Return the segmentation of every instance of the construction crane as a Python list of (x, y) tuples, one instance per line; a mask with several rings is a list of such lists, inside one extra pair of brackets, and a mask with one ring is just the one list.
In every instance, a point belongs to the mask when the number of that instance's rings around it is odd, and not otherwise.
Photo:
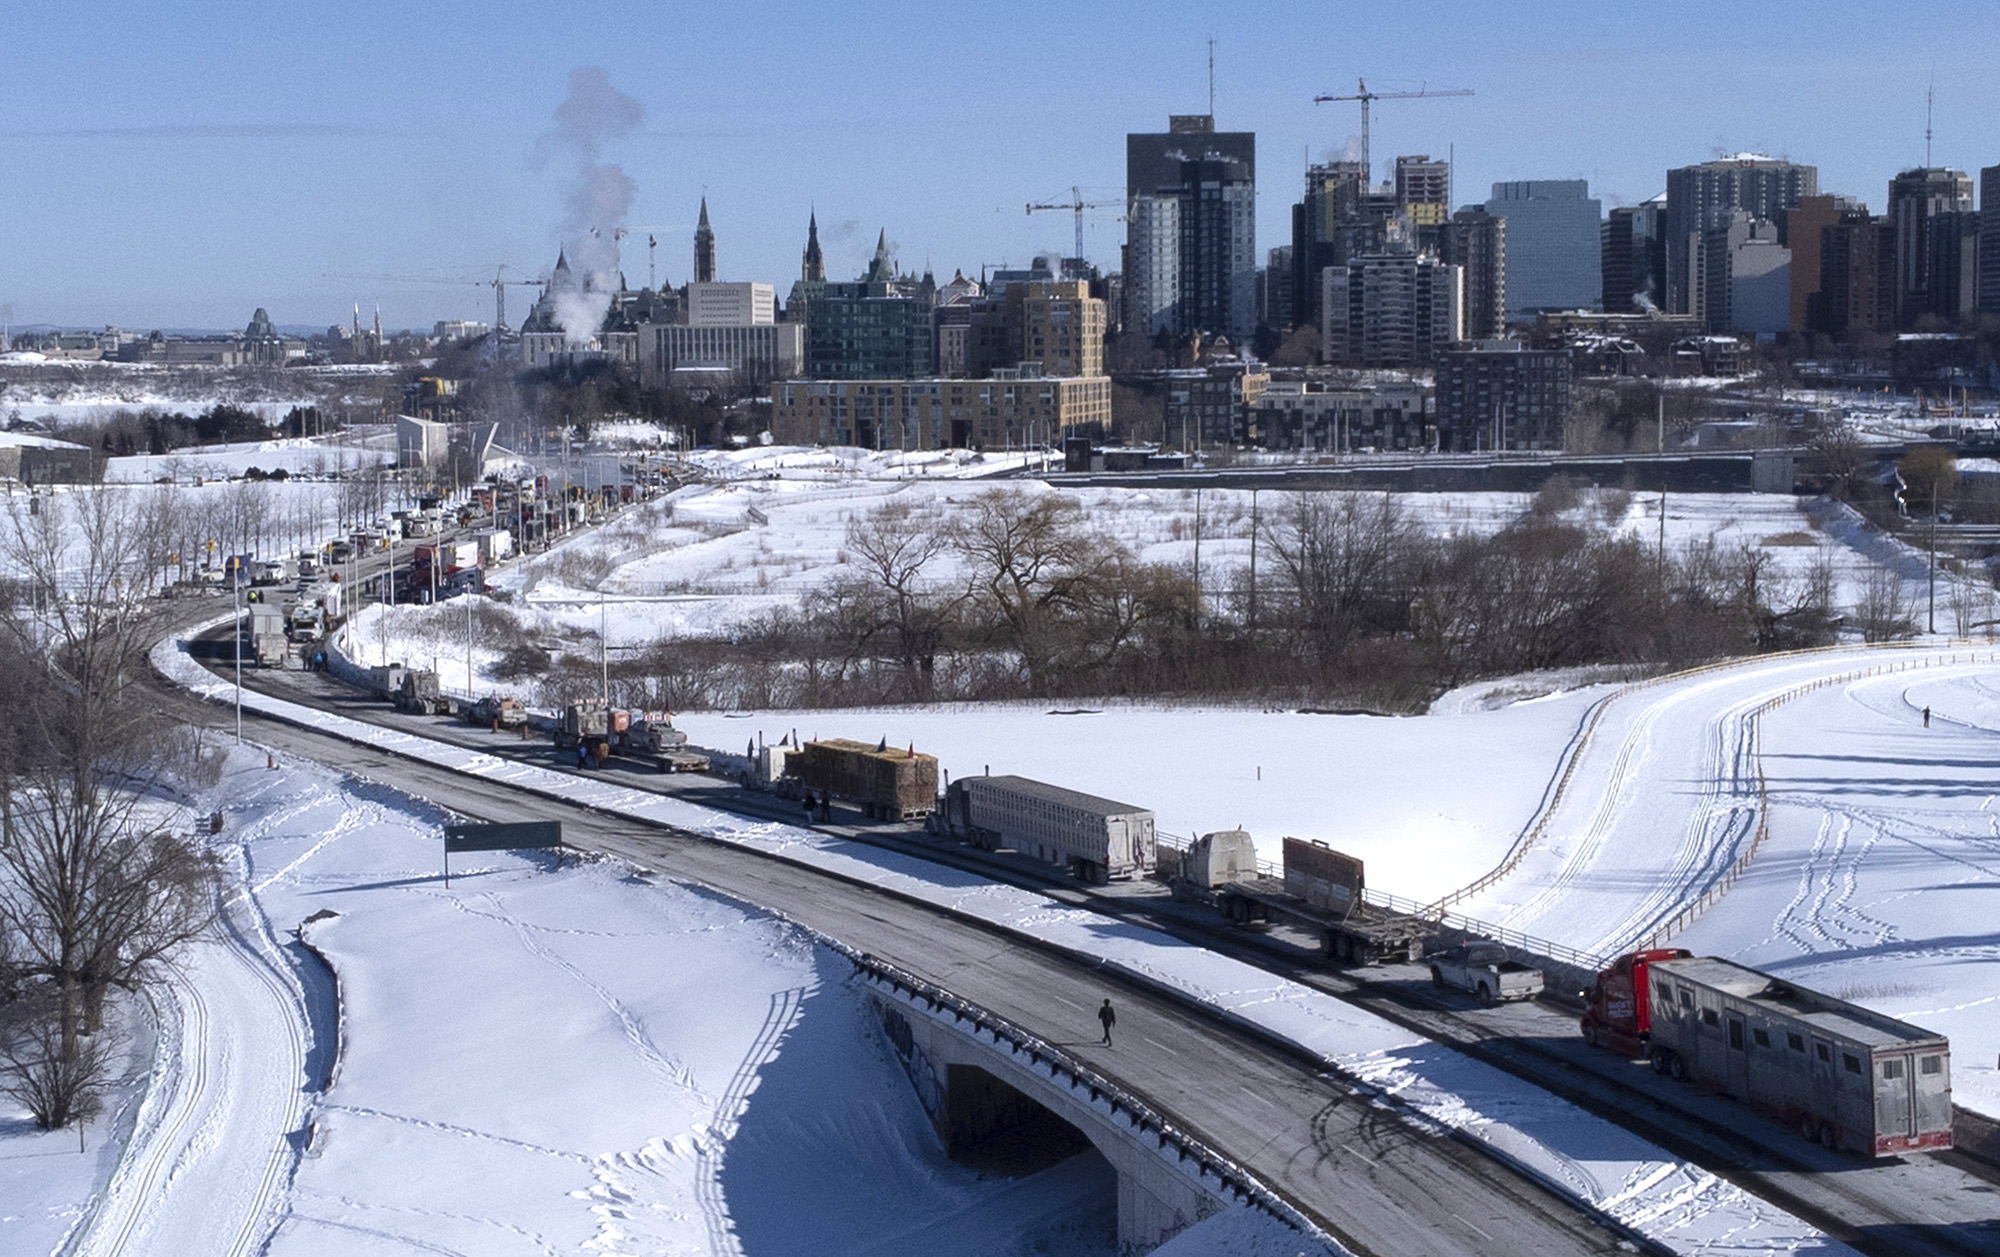
[(1077, 186), (1071, 186), (1071, 200), (1063, 202), (1028, 203), (1025, 210), (1028, 215), (1042, 211), (1070, 210), (1074, 215), (1075, 241), (1074, 258), (1081, 264), (1084, 252), (1083, 229), (1083, 217), (1085, 210), (1112, 207), (1124, 208), (1124, 201), (1084, 201)]
[(657, 245), (657, 237), (651, 233), (662, 231), (687, 231), (686, 225), (628, 225), (614, 228), (614, 245), (619, 247), (622, 259), (622, 240), (628, 235), (634, 232), (647, 232), (649, 277), (648, 290), (658, 289), (655, 268), (655, 252)]
[(495, 274), (492, 280), (462, 278), (433, 275), (326, 273), (327, 277), (379, 281), (437, 287), (472, 285), (492, 287), (495, 295), (496, 309), (495, 332), (506, 328), (504, 292), (506, 286), (543, 287), (545, 280), (519, 280), (506, 278), (506, 271), (516, 269), (502, 263), (494, 268)]
[(1361, 122), (1361, 163), (1364, 168), (1364, 183), (1372, 182), (1372, 168), (1370, 164), (1370, 106), (1373, 101), (1381, 99), (1404, 99), (1473, 96), (1471, 89), (1420, 89), (1416, 91), (1372, 92), (1366, 87), (1365, 80), (1357, 80), (1358, 90), (1356, 94), (1318, 95), (1314, 97), (1314, 104), (1357, 100), (1360, 104)]

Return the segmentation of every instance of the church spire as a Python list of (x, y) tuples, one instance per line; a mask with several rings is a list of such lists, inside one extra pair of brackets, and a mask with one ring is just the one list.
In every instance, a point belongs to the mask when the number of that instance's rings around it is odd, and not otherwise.
[(705, 196), (701, 200), (700, 215), (694, 238), (694, 281), (703, 283), (714, 282), (716, 278), (715, 251), (715, 237), (710, 225)]
[(822, 251), (817, 234), (816, 211), (809, 213), (809, 226), (808, 237), (803, 256), (801, 278), (803, 282), (823, 282), (826, 278)]

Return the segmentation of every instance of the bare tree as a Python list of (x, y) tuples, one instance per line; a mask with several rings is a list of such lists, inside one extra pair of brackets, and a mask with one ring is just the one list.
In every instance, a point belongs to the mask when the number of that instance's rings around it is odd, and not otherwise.
[(863, 648), (880, 648), (898, 665), (909, 696), (921, 700), (932, 697), (938, 654), (945, 648), (952, 622), (970, 591), (938, 570), (951, 559), (952, 534), (936, 520), (920, 516), (906, 503), (893, 502), (849, 521), (845, 545), (855, 572), (838, 583), (833, 595), (845, 604), (847, 626)]
[(46, 986), (31, 987), (11, 1001), (0, 1005), (0, 1091), (26, 1107), (41, 1129), (52, 1130), (95, 1116), (112, 1073), (114, 1045), (108, 1036), (99, 1035), (79, 1043), (65, 1043), (67, 1022), (60, 999)]
[(970, 567), (979, 606), (994, 617), (1004, 642), (1016, 652), (1031, 689), (1042, 693), (1062, 660), (1067, 623), (1085, 603), (1089, 588), (1123, 549), (1091, 528), (1077, 501), (1049, 493), (1033, 496), (1018, 491), (994, 490), (975, 498), (970, 515), (956, 529), (954, 545)]
[[(12, 715), (0, 760), (0, 929), (14, 982), (32, 983), (52, 1004), (62, 1088), (73, 1088), (97, 1055), (83, 1038), (101, 1027), (105, 999), (113, 989), (135, 990), (173, 949), (205, 928), (212, 912), (215, 865), (193, 840), (146, 821), (142, 800), (196, 748), (135, 690), (147, 650), (161, 630), (160, 616), (146, 596), (163, 573), (175, 532), (173, 496), (97, 488), (13, 506), (0, 529), (0, 545), (17, 577), (0, 606), (0, 681), (9, 687)], [(11, 1076), (22, 1086), (19, 1060), (44, 1060), (37, 1020)]]

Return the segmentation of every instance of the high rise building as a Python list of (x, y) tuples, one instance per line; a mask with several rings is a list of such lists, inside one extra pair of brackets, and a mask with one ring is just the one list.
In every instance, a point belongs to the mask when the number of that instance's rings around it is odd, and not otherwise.
[(1490, 214), (1508, 220), (1506, 297), (1509, 318), (1543, 310), (1597, 309), (1602, 300), (1601, 257), (1601, 203), (1588, 195), (1586, 180), (1530, 180), (1495, 183), (1485, 209)]
[(1816, 195), (1804, 198), (1787, 215), (1787, 242), (1791, 252), (1789, 329), (1793, 331), (1815, 330), (1813, 315), (1813, 296), (1823, 291), (1821, 269), (1826, 229), (1838, 225), (1844, 216), (1866, 208), (1859, 206), (1851, 196)]
[(1977, 296), (1979, 310), (1986, 313), (2000, 314), (2000, 165), (1982, 168), (1980, 175), (1980, 193), (1979, 278)]
[(1665, 194), (1638, 205), (1611, 209), (1604, 224), (1601, 256), (1603, 312), (1608, 313), (1634, 313), (1661, 309), (1664, 298), (1664, 234)]
[(1344, 265), (1327, 267), (1322, 275), (1321, 326), (1324, 358), (1326, 362), (1365, 367), (1398, 367), (1428, 364), (1437, 350), (1464, 337), (1462, 268), (1406, 248), (1355, 257)]
[(1707, 330), (1714, 333), (1739, 332), (1772, 336), (1789, 328), (1791, 304), (1791, 253), (1780, 241), (1777, 224), (1739, 209), (1705, 235), (1701, 255), (1704, 267), (1703, 307)]
[(1397, 207), (1419, 229), (1440, 227), (1448, 216), (1451, 199), (1451, 173), (1448, 161), (1433, 159), (1426, 155), (1396, 157), (1394, 176), (1394, 189)]
[(1894, 324), (1895, 233), (1891, 225), (1859, 206), (1843, 212), (1836, 223), (1820, 228), (1819, 291), (1809, 296), (1808, 323), (1812, 330), (1842, 339), (1865, 333), (1890, 330)]
[(704, 195), (701, 202), (699, 219), (694, 238), (694, 256), (693, 281), (699, 283), (713, 283), (716, 279), (715, 238), (710, 224)]
[(1267, 263), (1259, 275), (1259, 321), (1263, 326), (1283, 331), (1296, 325), (1293, 301), (1293, 282), (1292, 247), (1288, 245), (1271, 249), (1267, 256)]
[(1899, 328), (1912, 329), (1927, 316), (1950, 320), (1970, 311), (1972, 304), (1966, 289), (1974, 279), (1964, 216), (1973, 210), (1973, 182), (1969, 174), (1954, 170), (1928, 167), (1907, 170), (1894, 177), (1889, 184), (1886, 215), (1896, 230), (1895, 301)]
[(1314, 321), (1319, 315), (1323, 273), (1327, 267), (1346, 264), (1351, 258), (1385, 249), (1388, 225), (1397, 212), (1394, 191), (1368, 186), (1366, 169), (1358, 162), (1341, 161), (1308, 167), (1302, 199), (1292, 209), (1293, 316), (1297, 324)]
[[(1253, 132), (1215, 132), (1212, 115), (1171, 116), (1167, 133), (1128, 133), (1128, 288), (1140, 287), (1127, 309), (1175, 335), (1224, 334), (1247, 343), (1256, 323), (1255, 140)], [(1169, 273), (1175, 290), (1168, 302)]]
[(1760, 154), (1743, 153), (1727, 158), (1668, 171), (1667, 177), (1664, 265), (1666, 312), (1699, 314), (1705, 265), (1699, 256), (1706, 232), (1727, 223), (1730, 213), (1739, 209), (1780, 225), (1781, 239), (1785, 214), (1805, 197), (1818, 194), (1816, 167), (1774, 159)]
[(1507, 220), (1490, 214), (1481, 206), (1462, 208), (1445, 224), (1441, 236), (1440, 260), (1460, 267), (1463, 273), (1464, 336), (1474, 340), (1493, 339), (1505, 334), (1507, 304)]

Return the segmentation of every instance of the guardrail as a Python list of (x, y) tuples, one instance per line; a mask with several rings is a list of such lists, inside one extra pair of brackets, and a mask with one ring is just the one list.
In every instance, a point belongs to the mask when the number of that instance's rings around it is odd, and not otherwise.
[(1218, 1151), (1128, 1090), (1057, 1046), (1010, 1021), (908, 971), (821, 934), (817, 941), (847, 958), (870, 985), (887, 988), (896, 997), (926, 1004), (934, 1011), (948, 1014), (958, 1023), (969, 1023), (974, 1036), (984, 1031), (994, 1045), (1026, 1059), (1029, 1067), (1088, 1095), (1091, 1101), (1106, 1100), (1112, 1117), (1123, 1117), (1134, 1134), (1154, 1138), (1161, 1150), (1172, 1144), (1183, 1160), (1194, 1159), (1198, 1177), (1212, 1176), (1227, 1192), (1341, 1254), (1348, 1251), (1299, 1210), (1262, 1183), (1252, 1171)]

